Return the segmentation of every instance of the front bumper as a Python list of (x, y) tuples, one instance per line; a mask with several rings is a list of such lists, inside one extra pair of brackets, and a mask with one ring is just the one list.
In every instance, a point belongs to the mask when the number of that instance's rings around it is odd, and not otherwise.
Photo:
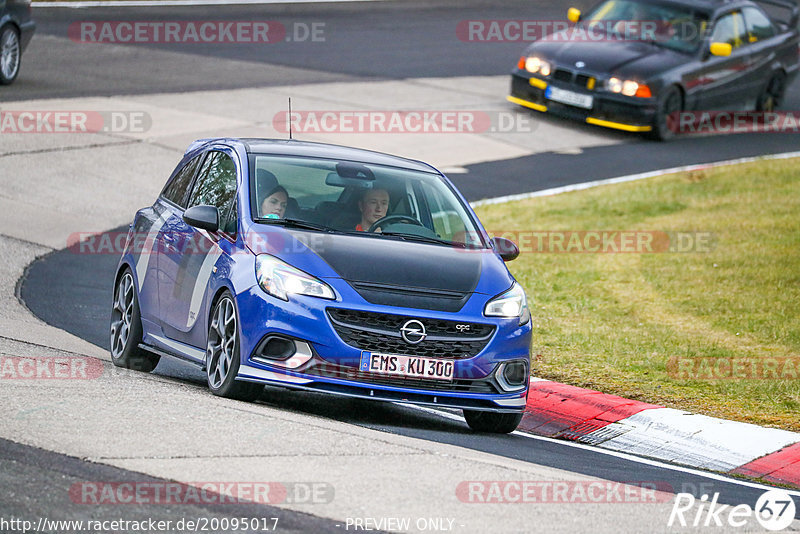
[[(293, 297), (290, 302), (276, 301), (256, 287), (237, 296), (242, 333), (240, 370), (237, 379), (247, 381), (372, 400), (391, 401), (452, 408), (501, 412), (521, 412), (525, 408), (529, 379), (522, 388), (507, 392), (494, 376), (503, 362), (525, 360), (529, 372), (530, 321), (521, 326), (517, 319), (488, 318), (473, 311), (482, 309), (486, 296), (474, 295), (459, 313), (450, 313), (373, 305), (366, 302), (337, 302), (305, 297)], [(334, 310), (356, 310), (360, 313), (399, 316), (420, 320), (429, 324), (444, 321), (491, 325), (491, 333), (484, 342), (471, 353), (442, 353), (442, 342), (430, 345), (430, 354), (425, 354), (427, 340), (413, 348), (411, 355), (453, 360), (453, 380), (448, 381), (370, 374), (359, 369), (362, 353), (366, 351), (402, 354), (396, 344), (381, 342), (372, 347), (375, 333), (357, 339), (342, 335), (341, 325), (334, 327)], [(312, 353), (298, 366), (289, 369), (278, 362), (268, 362), (259, 351), (266, 336), (279, 336), (307, 343)], [(466, 348), (470, 343), (452, 342), (453, 347)]]
[[(638, 99), (597, 91), (588, 91), (574, 85), (551, 80), (546, 80), (533, 76), (527, 76), (519, 72), (512, 72), (511, 93), (507, 100), (511, 102), (537, 111), (550, 113), (594, 125), (630, 132), (646, 132), (651, 131), (656, 112), (656, 107), (652, 99)], [(545, 97), (545, 92), (549, 86), (593, 96), (592, 109), (586, 109), (554, 101)]]

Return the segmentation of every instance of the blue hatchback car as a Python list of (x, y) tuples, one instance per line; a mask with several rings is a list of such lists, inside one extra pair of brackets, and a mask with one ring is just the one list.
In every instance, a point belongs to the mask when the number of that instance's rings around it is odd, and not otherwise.
[(518, 256), (517, 246), (504, 238), (490, 238), (465, 200), (443, 174), (425, 163), (360, 149), (290, 140), (240, 139), (202, 139), (192, 144), (153, 205), (136, 212), (116, 274), (110, 330), (111, 354), (115, 365), (146, 371), (154, 370), (161, 356), (181, 357), (206, 369), (209, 389), (216, 395), (254, 401), (266, 385), (380, 400), (462, 409), (468, 425), (477, 431), (506, 433), (514, 430), (521, 420), (529, 384), (531, 322), (525, 294), (503, 263)]

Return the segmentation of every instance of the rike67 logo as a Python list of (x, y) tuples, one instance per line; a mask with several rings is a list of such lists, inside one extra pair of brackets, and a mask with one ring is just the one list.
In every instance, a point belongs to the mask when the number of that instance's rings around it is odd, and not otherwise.
[(779, 531), (788, 528), (795, 519), (796, 505), (790, 494), (784, 490), (773, 489), (766, 492), (760, 496), (753, 507), (747, 504), (741, 504), (734, 506), (718, 504), (719, 493), (714, 493), (711, 499), (705, 494), (699, 500), (689, 493), (677, 493), (668, 522), (669, 527), (677, 526), (686, 527), (717, 527), (727, 531), (733, 528), (740, 528), (748, 526), (749, 521), (754, 517), (763, 529), (770, 531)]

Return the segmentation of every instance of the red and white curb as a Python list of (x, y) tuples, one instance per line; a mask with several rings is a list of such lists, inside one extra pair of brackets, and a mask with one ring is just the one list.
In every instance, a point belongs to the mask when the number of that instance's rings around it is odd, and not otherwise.
[(612, 450), (702, 469), (751, 476), (772, 482), (800, 487), (800, 434), (793, 432), (715, 418), (637, 401), (546, 380), (534, 379), (531, 383), (526, 410), (518, 430), (543, 436), (570, 440)]

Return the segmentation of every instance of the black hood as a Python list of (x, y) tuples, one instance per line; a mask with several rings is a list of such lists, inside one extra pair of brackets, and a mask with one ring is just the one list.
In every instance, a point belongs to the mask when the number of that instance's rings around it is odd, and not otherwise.
[(624, 40), (606, 41), (598, 43), (582, 42), (566, 42), (555, 39), (551, 40), (546, 38), (531, 45), (527, 50), (527, 54), (536, 54), (553, 64), (554, 68), (559, 66), (574, 70), (577, 62), (582, 62), (586, 71), (596, 73), (631, 75), (638, 75), (646, 78), (653, 74), (686, 62), (686, 56), (675, 51), (667, 49), (660, 45), (639, 41)]
[(291, 234), (324, 260), (331, 268), (368, 302), (376, 304), (454, 312), (460, 310), (475, 290), (481, 276), (483, 254), (470, 253), (458, 248), (396, 240), (389, 238), (328, 234), (322, 239), (313, 239), (308, 232), (290, 230)]

